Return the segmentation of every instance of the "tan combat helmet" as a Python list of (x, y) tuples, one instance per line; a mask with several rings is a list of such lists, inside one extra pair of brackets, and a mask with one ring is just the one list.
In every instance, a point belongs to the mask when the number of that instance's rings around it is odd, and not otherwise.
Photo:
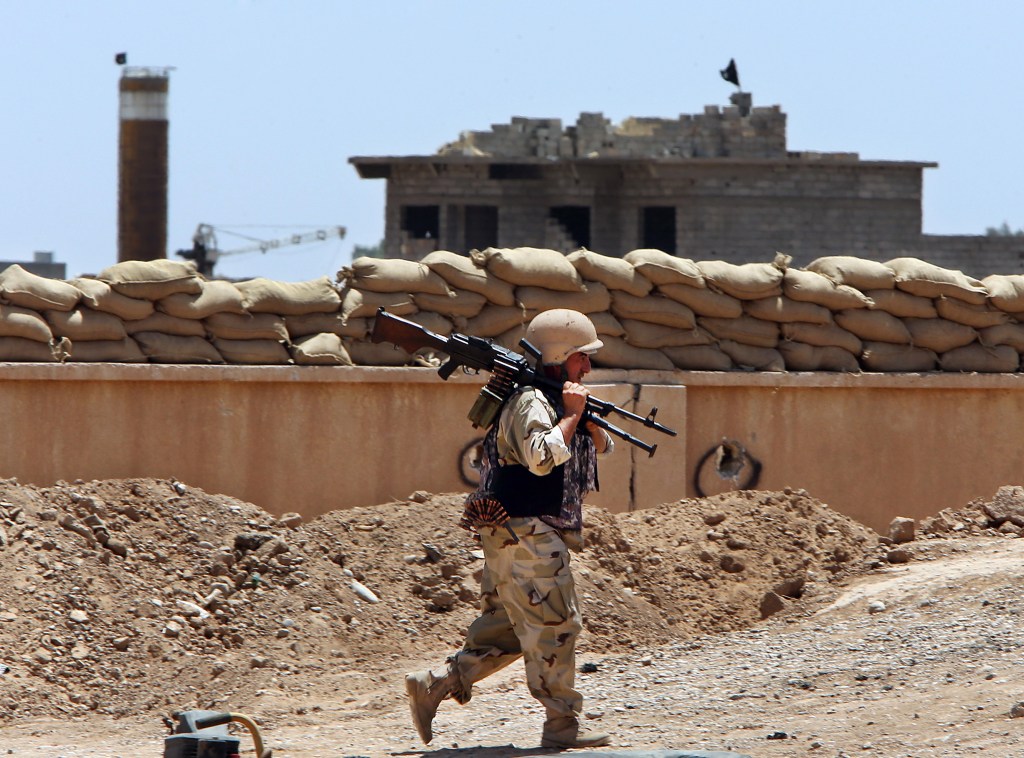
[(542, 364), (549, 365), (564, 363), (572, 354), (578, 352), (592, 354), (602, 347), (603, 343), (597, 336), (596, 329), (588, 317), (577, 311), (566, 309), (552, 309), (539, 314), (529, 323), (525, 339), (542, 352)]

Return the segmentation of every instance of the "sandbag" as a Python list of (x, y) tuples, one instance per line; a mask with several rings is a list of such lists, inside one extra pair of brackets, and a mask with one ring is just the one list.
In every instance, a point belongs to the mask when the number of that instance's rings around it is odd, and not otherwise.
[(609, 312), (587, 314), (589, 318), (594, 325), (598, 335), (606, 335), (622, 337), (625, 335), (625, 330), (620, 321)]
[(243, 314), (247, 312), (243, 302), (242, 293), (230, 282), (219, 280), (202, 282), (202, 290), (198, 294), (178, 293), (166, 297), (156, 302), (156, 307), (164, 313), (180, 318), (202, 319), (217, 313), (230, 313)]
[(133, 336), (139, 347), (150, 362), (166, 364), (223, 364), (224, 359), (213, 345), (204, 338), (172, 335), (155, 332), (139, 332)]
[(883, 311), (855, 309), (842, 311), (834, 314), (836, 324), (865, 341), (884, 342), (898, 344), (909, 344), (911, 340), (910, 334), (903, 321)]
[(285, 316), (311, 313), (339, 311), (342, 299), (327, 276), (316, 279), (298, 283), (273, 281), (262, 277), (240, 282), (235, 285), (242, 294), (244, 308), (251, 313), (270, 313)]
[(525, 314), (520, 308), (492, 305), (488, 305), (475, 317), (467, 320), (465, 328), (466, 334), (486, 338), (495, 337), (516, 327), (527, 323)]
[(417, 313), (410, 315), (407, 319), (430, 331), (443, 336), (449, 336), (454, 329), (454, 325), (452, 321), (438, 313), (427, 311), (421, 311)]
[(935, 298), (943, 295), (979, 305), (984, 303), (988, 295), (986, 288), (979, 280), (966, 276), (962, 272), (943, 268), (913, 257), (903, 257), (888, 261), (886, 265), (896, 274), (896, 286), (901, 290), (924, 297)]
[(81, 297), (81, 292), (72, 285), (60, 280), (46, 278), (30, 272), (18, 264), (12, 264), (0, 273), (0, 295), (8, 302), (14, 305), (40, 311), (47, 310), (68, 311), (75, 307)]
[(31, 362), (48, 363), (61, 362), (66, 355), (67, 340), (62, 340), (56, 343), (39, 341), (15, 336), (0, 336), (0, 362)]
[(599, 367), (629, 369), (674, 370), (675, 366), (669, 358), (661, 351), (641, 348), (629, 345), (622, 338), (610, 337), (603, 338), (604, 346), (591, 357), (592, 364)]
[[(611, 295), (607, 287), (599, 282), (590, 281), (585, 283), (585, 290), (581, 292), (557, 292), (535, 287), (516, 287), (515, 294), (517, 305), (528, 311), (543, 311), (559, 308), (566, 308), (586, 314), (590, 313), (607, 311), (611, 305)], [(635, 297), (623, 291), (624, 296)]]
[(342, 341), (341, 337), (335, 333), (327, 332), (303, 337), (289, 347), (293, 362), (297, 365), (333, 365), (352, 366), (353, 362)]
[(488, 248), (483, 251), (471, 251), (471, 259), (475, 264), (486, 269), (495, 276), (516, 286), (535, 286), (552, 290), (574, 292), (583, 290), (583, 281), (579, 273), (563, 254), (552, 250), (524, 247), (509, 249)]
[(485, 268), (477, 265), (470, 257), (447, 251), (432, 251), (420, 261), (446, 281), (451, 288), (458, 290), (464, 290), (482, 295), (490, 303), (497, 305), (511, 306), (515, 305), (514, 296), (514, 287), (509, 283), (493, 275)]
[(895, 288), (896, 274), (886, 264), (850, 256), (826, 256), (814, 260), (805, 267), (806, 270), (826, 276), (838, 285), (847, 285), (863, 292), (878, 289), (882, 290)]
[(873, 301), (872, 309), (882, 311), (899, 318), (934, 318), (938, 315), (932, 300), (928, 298), (916, 296), (896, 289), (876, 289), (865, 292)]
[(934, 319), (903, 319), (911, 337), (911, 344), (941, 353), (969, 344), (977, 339), (978, 334), (976, 330), (970, 327), (940, 318)]
[(449, 289), (444, 279), (421, 262), (402, 259), (383, 259), (364, 256), (354, 259), (351, 266), (343, 268), (338, 274), (338, 281), (345, 286), (368, 291), (387, 293), (428, 293), (438, 295), (448, 295)]
[(147, 261), (123, 261), (102, 270), (97, 276), (99, 280), (107, 282), (114, 290), (128, 297), (155, 301), (176, 293), (198, 294), (202, 287), (202, 280), (198, 275), (193, 264), (163, 259)]
[(302, 337), (324, 333), (332, 333), (340, 337), (348, 337), (356, 339), (366, 339), (372, 330), (373, 318), (352, 318), (346, 320), (342, 313), (323, 313), (321, 314), (306, 314), (299, 316), (289, 316), (284, 319), (288, 337), (294, 339)]
[(992, 308), (987, 305), (975, 305), (953, 298), (942, 296), (935, 300), (936, 310), (942, 318), (979, 329), (990, 327), (1009, 322), (1010, 316), (1002, 310)]
[(361, 341), (347, 340), (343, 340), (343, 345), (355, 365), (362, 366), (407, 366), (413, 361), (413, 356), (403, 349), (388, 343), (376, 343)]
[(936, 369), (938, 358), (934, 351), (906, 344), (897, 344), (886, 342), (870, 342), (865, 342), (864, 349), (861, 355), (861, 362), (866, 370), (874, 372), (928, 372)]
[(218, 313), (203, 320), (206, 330), (214, 337), (225, 340), (255, 340), (288, 341), (288, 332), (283, 317), (270, 313), (257, 313), (249, 315), (243, 315), (228, 313)]
[(701, 317), (697, 319), (698, 325), (705, 329), (717, 339), (722, 340), (729, 340), (756, 347), (773, 348), (777, 346), (779, 338), (779, 325), (775, 323), (761, 320), (745, 315), (734, 319), (722, 319), (707, 317)]
[(451, 295), (438, 295), (426, 293), (412, 293), (412, 298), (417, 307), (422, 311), (428, 311), (450, 317), (471, 318), (479, 314), (488, 302), (484, 295), (466, 290), (452, 291)]
[(494, 343), (498, 345), (514, 351), (523, 355), (524, 351), (519, 342), (526, 337), (527, 324), (522, 324), (516, 326), (501, 334), (493, 338)]
[(735, 264), (720, 260), (702, 261), (697, 264), (708, 286), (742, 300), (760, 299), (782, 294), (782, 285), (789, 256), (778, 254), (774, 263), (753, 263)]
[(134, 335), (141, 332), (156, 332), (178, 336), (189, 337), (198, 337), (205, 338), (208, 333), (203, 323), (194, 319), (182, 319), (158, 311), (145, 318), (134, 321), (125, 321), (123, 325), (128, 335)]
[(1019, 352), (1024, 354), (1024, 324), (1008, 323), (980, 330), (978, 339), (980, 344), (987, 346), (1009, 345)]
[(226, 362), (233, 364), (258, 365), (278, 365), (291, 363), (291, 356), (282, 342), (270, 339), (225, 339), (213, 336), (212, 341), (215, 348), (223, 357)]
[(856, 355), (842, 348), (833, 346), (819, 346), (791, 340), (783, 340), (777, 349), (783, 357), (787, 371), (794, 371), (860, 372), (860, 365)]
[(777, 372), (783, 372), (787, 369), (782, 354), (775, 348), (758, 347), (744, 344), (730, 340), (721, 340), (718, 345), (721, 350), (731, 358), (736, 367), (746, 370)]
[(656, 249), (636, 249), (624, 255), (624, 261), (632, 265), (637, 272), (657, 286), (672, 284), (686, 285), (695, 288), (704, 288), (706, 284), (698, 264), (691, 260), (675, 256)]
[(70, 341), (66, 361), (73, 362), (146, 363), (147, 359), (134, 339), (127, 336), (119, 340), (102, 340)]
[(625, 331), (625, 342), (630, 345), (641, 348), (658, 349), (669, 347), (680, 347), (713, 343), (714, 339), (706, 330), (696, 327), (689, 329), (682, 329), (636, 320), (623, 320), (622, 324)]
[(650, 322), (682, 329), (690, 329), (695, 326), (696, 316), (691, 309), (677, 301), (655, 294), (644, 297), (637, 297), (623, 291), (612, 291), (611, 313), (619, 320), (630, 319)]
[(657, 287), (656, 292), (687, 306), (698, 315), (719, 318), (736, 318), (743, 314), (742, 301), (729, 295), (707, 288), (696, 288), (688, 285), (678, 284), (662, 284)]
[(653, 287), (652, 281), (638, 271), (632, 263), (621, 258), (603, 255), (584, 249), (568, 254), (567, 259), (577, 270), (585, 282), (599, 282), (610, 290), (621, 290), (639, 297), (647, 295)]
[(947, 351), (939, 357), (940, 368), (944, 371), (973, 372), (984, 373), (1009, 373), (1016, 372), (1020, 365), (1020, 356), (1017, 350), (1007, 345), (988, 347), (975, 343)]
[(35, 311), (17, 306), (0, 304), (0, 337), (11, 338), (19, 338), (49, 344), (53, 339), (52, 329), (43, 316)]
[(834, 311), (839, 310), (869, 307), (873, 304), (871, 299), (859, 290), (849, 286), (837, 284), (829, 278), (816, 272), (796, 269), (786, 269), (783, 281), (783, 294), (793, 300), (812, 303), (822, 306)]
[(92, 309), (112, 314), (126, 320), (138, 320), (146, 318), (153, 313), (155, 307), (152, 301), (128, 297), (116, 291), (107, 283), (96, 279), (79, 278), (68, 281), (82, 293), (81, 302)]
[(116, 316), (82, 307), (69, 311), (59, 311), (51, 310), (45, 311), (44, 315), (54, 335), (68, 338), (74, 341), (102, 340), (123, 341), (127, 334), (124, 322)]
[(990, 302), (997, 308), (1008, 313), (1024, 313), (1024, 275), (1018, 274), (1011, 275), (991, 275), (981, 280), (981, 284), (986, 288)]
[(389, 313), (396, 316), (408, 316), (417, 311), (417, 307), (410, 294), (406, 293), (383, 293), (365, 292), (355, 289), (345, 289), (341, 296), (340, 312), (344, 320), (355, 318), (373, 318), (381, 306)]
[(834, 347), (842, 349), (855, 356), (862, 352), (863, 344), (859, 337), (835, 324), (819, 325), (796, 323), (781, 325), (781, 332), (784, 340), (802, 343), (817, 347)]
[(670, 359), (677, 369), (690, 371), (728, 371), (735, 368), (732, 359), (715, 345), (699, 346), (675, 347), (666, 348), (661, 351)]
[(744, 309), (747, 314), (755, 318), (780, 323), (802, 322), (821, 325), (832, 323), (832, 312), (823, 306), (808, 302), (793, 300), (781, 295), (761, 299), (744, 301)]

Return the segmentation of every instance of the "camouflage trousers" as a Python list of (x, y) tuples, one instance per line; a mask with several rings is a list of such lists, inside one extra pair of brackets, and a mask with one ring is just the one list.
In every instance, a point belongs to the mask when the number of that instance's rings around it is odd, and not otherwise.
[(546, 707), (548, 717), (577, 716), (582, 708), (582, 696), (574, 689), (575, 667), (575, 642), (582, 627), (581, 616), (569, 563), (569, 550), (561, 533), (537, 518), (512, 518), (509, 523), (521, 542), (515, 543), (505, 529), (481, 528), (481, 537), (485, 558), (481, 590), (481, 614), (469, 627), (463, 649), (448, 660), (462, 684), (451, 696), (461, 703), (469, 702), (472, 692), (472, 685), (522, 657), (530, 693)]

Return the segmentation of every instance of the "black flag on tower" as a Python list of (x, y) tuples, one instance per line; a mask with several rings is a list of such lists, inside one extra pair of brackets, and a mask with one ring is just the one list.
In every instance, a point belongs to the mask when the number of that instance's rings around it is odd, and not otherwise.
[(740, 87), (740, 83), (736, 64), (734, 59), (730, 59), (728, 66), (724, 69), (720, 70), (720, 73), (723, 79), (734, 84), (738, 87)]

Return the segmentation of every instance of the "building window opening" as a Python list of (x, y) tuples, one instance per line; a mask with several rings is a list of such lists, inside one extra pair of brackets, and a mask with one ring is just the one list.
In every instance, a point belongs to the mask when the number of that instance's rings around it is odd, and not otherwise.
[(489, 247), (496, 247), (498, 243), (498, 210), (497, 206), (475, 205), (467, 205), (465, 209), (464, 239), (466, 249), (484, 250)]
[(410, 205), (402, 207), (402, 230), (412, 239), (438, 239), (440, 230), (440, 210), (438, 205)]
[(642, 208), (640, 247), (660, 250), (673, 255), (677, 254), (676, 235), (676, 208), (669, 206), (654, 206)]
[(591, 244), (590, 221), (590, 208), (586, 206), (558, 206), (550, 208), (549, 219), (557, 223), (561, 230), (569, 237), (570, 247), (576, 248), (583, 247), (589, 248)]
[(491, 180), (539, 180), (543, 179), (543, 172), (541, 167), (537, 165), (527, 164), (507, 164), (496, 163), (488, 165), (488, 175)]

